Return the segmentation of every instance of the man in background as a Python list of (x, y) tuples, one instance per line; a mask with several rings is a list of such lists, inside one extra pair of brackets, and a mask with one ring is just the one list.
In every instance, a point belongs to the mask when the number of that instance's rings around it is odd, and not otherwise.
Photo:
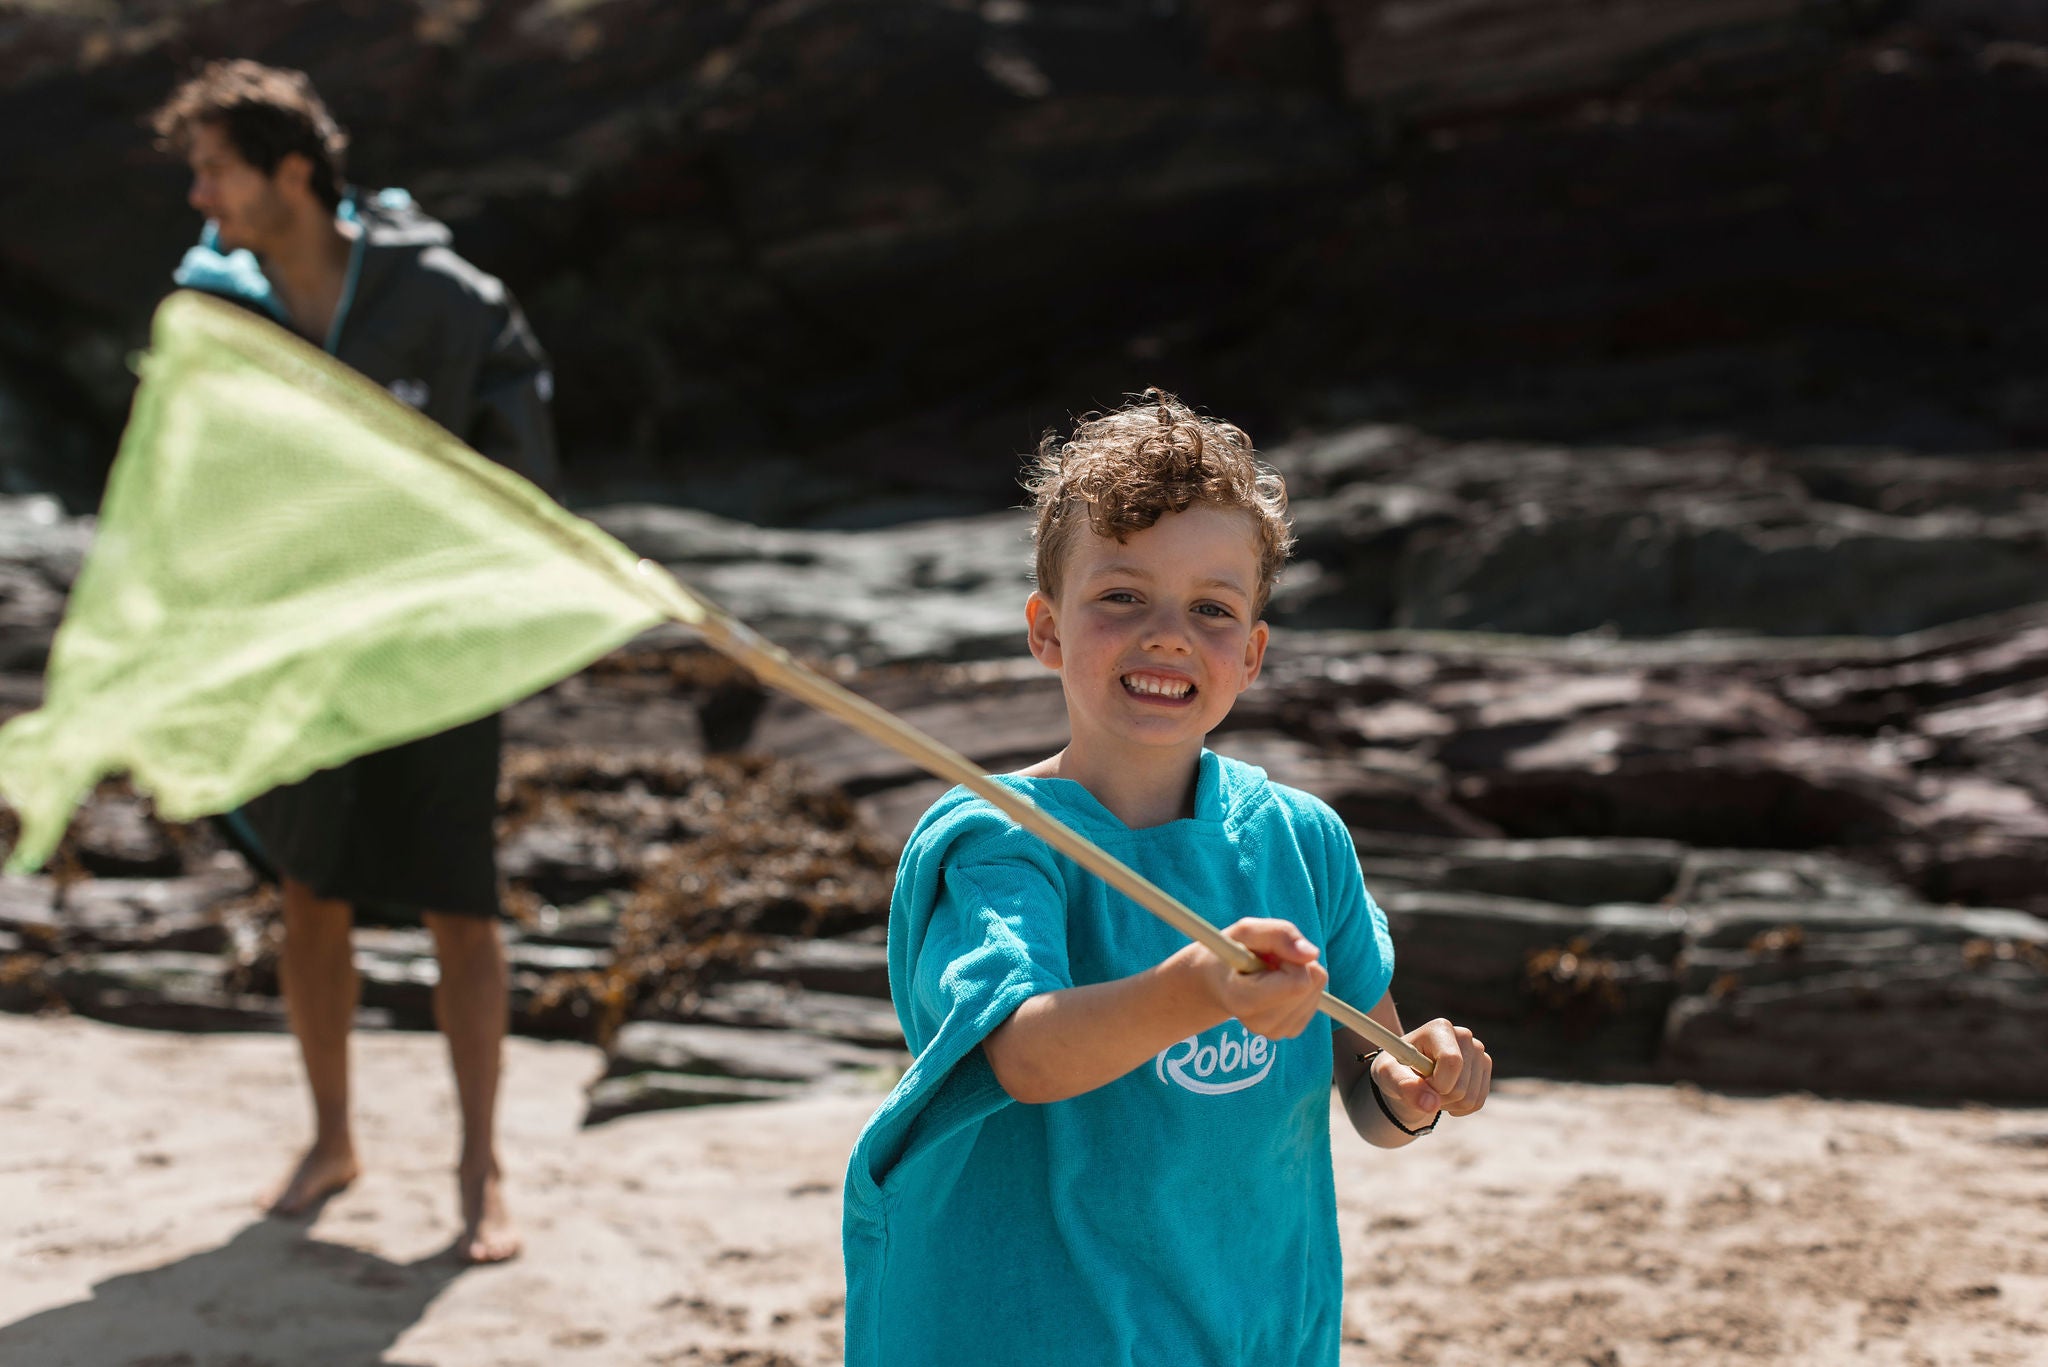
[[(390, 391), (483, 453), (549, 489), (557, 478), (547, 360), (503, 285), (453, 253), (447, 228), (421, 212), (402, 189), (364, 197), (342, 179), (347, 139), (302, 73), (239, 60), (214, 62), (177, 89), (151, 119), (163, 148), (183, 156), (193, 173), (189, 203), (208, 220), (200, 245), (189, 251), (173, 278), (264, 313)], [(493, 836), (500, 722), (491, 717), (329, 769), (258, 798), (225, 820), (235, 841), (281, 883), (285, 911), (280, 980), (311, 1093), (316, 1131), (309, 1149), (267, 1202), (274, 1215), (303, 1214), (353, 1181), (360, 1171), (349, 1120), (349, 1034), (359, 995), (349, 936), (357, 908), (418, 915), (432, 934), (440, 969), (434, 997), (437, 1022), (448, 1040), (463, 1126), (458, 1181), (462, 1227), (457, 1250), (470, 1262), (502, 1262), (521, 1246), (503, 1199), (493, 1125), (509, 999)]]

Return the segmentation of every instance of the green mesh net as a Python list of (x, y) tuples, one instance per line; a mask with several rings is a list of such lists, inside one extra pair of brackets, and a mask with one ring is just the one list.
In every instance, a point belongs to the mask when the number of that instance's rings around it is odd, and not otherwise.
[(126, 770), (173, 820), (218, 812), (326, 766), (488, 714), (571, 673), (671, 614), (677, 586), (660, 596), (624, 547), (326, 355), (250, 312), (203, 295), (180, 292), (160, 306), (129, 424), (107, 490), (98, 533), (51, 651), (44, 707), (0, 728), (0, 786), (23, 822), (9, 868), (36, 868), (53, 852), (80, 797), (103, 775)]

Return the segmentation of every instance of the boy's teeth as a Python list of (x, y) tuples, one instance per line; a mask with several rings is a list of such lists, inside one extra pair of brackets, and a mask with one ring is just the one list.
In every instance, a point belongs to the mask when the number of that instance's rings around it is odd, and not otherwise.
[(1125, 685), (1136, 692), (1176, 698), (1186, 695), (1192, 686), (1184, 680), (1169, 681), (1162, 679), (1133, 675), (1124, 677)]

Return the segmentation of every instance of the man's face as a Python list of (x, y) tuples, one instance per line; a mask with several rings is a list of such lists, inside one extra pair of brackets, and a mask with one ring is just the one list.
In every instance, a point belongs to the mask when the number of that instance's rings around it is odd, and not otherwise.
[[(291, 220), (289, 201), (276, 176), (267, 176), (243, 158), (223, 129), (216, 125), (200, 124), (193, 128), (187, 159), (193, 178), (187, 202), (216, 225), (220, 249), (230, 251), (245, 248), (260, 254), (284, 232)], [(280, 177), (287, 167), (280, 164)]]
[(1034, 593), (1029, 610), (1032, 651), (1043, 663), (1060, 670), (1074, 741), (1104, 753), (1182, 749), (1194, 753), (1260, 671), (1269, 628), (1254, 616), (1260, 562), (1250, 512), (1198, 505), (1132, 534), (1122, 543), (1083, 530), (1067, 554), (1057, 599)]

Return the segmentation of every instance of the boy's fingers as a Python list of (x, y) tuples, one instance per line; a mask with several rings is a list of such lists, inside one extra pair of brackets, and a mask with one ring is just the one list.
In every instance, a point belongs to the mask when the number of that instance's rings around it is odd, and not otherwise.
[(1277, 961), (1268, 971), (1252, 975), (1244, 987), (1265, 1001), (1278, 1001), (1295, 995), (1305, 990), (1314, 981), (1310, 965)]
[(1258, 1026), (1248, 1026), (1256, 1033), (1275, 1041), (1294, 1038), (1304, 1032), (1316, 1019), (1317, 1013), (1313, 1005), (1304, 1006), (1298, 1005), (1271, 1018), (1261, 1017)]
[(1443, 1096), (1431, 1085), (1432, 1080), (1416, 1073), (1401, 1064), (1391, 1080), (1380, 1084), (1383, 1093), (1391, 1093), (1410, 1109), (1426, 1116), (1448, 1105)]
[(1492, 1063), (1483, 1043), (1467, 1028), (1454, 1026), (1448, 1021), (1439, 1018), (1411, 1033), (1408, 1040), (1436, 1063), (1431, 1083), (1455, 1113), (1464, 1114), (1482, 1105), (1490, 1083)]
[(1451, 1108), (1454, 1115), (1472, 1114), (1483, 1106), (1489, 1093), (1492, 1073), (1492, 1060), (1482, 1044), (1473, 1039), (1473, 1049), (1468, 1053), (1464, 1081), (1459, 1098)]
[(1299, 1035), (1316, 1019), (1322, 990), (1329, 977), (1320, 964), (1282, 963), (1272, 971), (1238, 977), (1235, 999), (1241, 1008), (1234, 1014), (1255, 1032), (1277, 1041)]
[(1271, 969), (1281, 962), (1300, 964), (1312, 963), (1319, 955), (1317, 947), (1307, 940), (1292, 923), (1274, 918), (1244, 918), (1229, 927), (1224, 933), (1254, 953)]

